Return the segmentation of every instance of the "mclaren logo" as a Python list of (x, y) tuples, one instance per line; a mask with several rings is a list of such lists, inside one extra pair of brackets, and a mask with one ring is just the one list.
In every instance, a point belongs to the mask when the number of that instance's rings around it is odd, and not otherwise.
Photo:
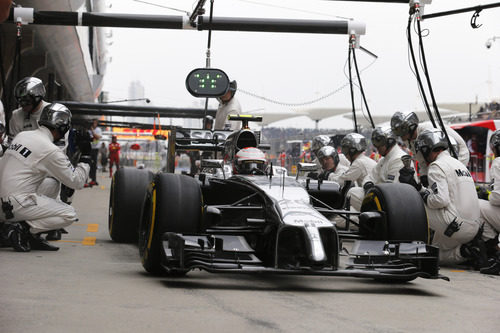
[(455, 171), (457, 176), (460, 177), (471, 177), (471, 175), (469, 171), (467, 170), (460, 169), (456, 169)]

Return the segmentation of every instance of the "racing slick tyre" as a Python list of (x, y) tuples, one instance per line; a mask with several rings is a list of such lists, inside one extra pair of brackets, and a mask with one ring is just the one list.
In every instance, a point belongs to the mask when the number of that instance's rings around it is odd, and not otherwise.
[[(385, 222), (377, 223), (369, 228), (372, 232), (371, 237), (380, 240), (417, 241), (421, 241), (429, 244), (429, 229), (427, 217), (424, 204), (418, 192), (411, 185), (398, 183), (389, 183), (387, 184), (380, 184), (369, 190), (362, 203), (361, 212), (380, 211), (384, 213), (385, 217)], [(360, 224), (360, 231), (362, 226)]]
[(141, 209), (148, 186), (153, 177), (152, 171), (132, 168), (121, 168), (115, 172), (112, 180), (110, 193), (108, 222), (109, 234), (113, 241), (125, 243), (137, 243), (139, 231), (139, 224), (141, 217)]
[[(193, 178), (188, 176), (168, 173), (160, 173), (155, 175), (144, 201), (142, 212), (141, 222), (139, 230), (139, 248), (142, 264), (146, 271), (153, 274), (166, 273), (161, 265), (162, 255), (162, 237), (165, 232), (188, 233), (198, 233), (202, 232), (202, 196), (201, 189), (198, 182)], [(188, 272), (186, 270), (172, 268), (172, 270), (168, 271), (169, 275), (183, 275)]]

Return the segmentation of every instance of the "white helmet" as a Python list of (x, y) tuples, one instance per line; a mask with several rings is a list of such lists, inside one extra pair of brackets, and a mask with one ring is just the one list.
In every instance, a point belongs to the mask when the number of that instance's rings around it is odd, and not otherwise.
[(264, 174), (265, 169), (267, 165), (265, 155), (262, 151), (257, 148), (253, 147), (248, 147), (242, 149), (238, 151), (233, 162), (233, 174), (254, 174)]

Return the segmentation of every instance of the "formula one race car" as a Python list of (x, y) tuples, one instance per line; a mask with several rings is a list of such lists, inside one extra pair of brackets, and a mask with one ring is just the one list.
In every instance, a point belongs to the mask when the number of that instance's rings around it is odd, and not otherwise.
[[(409, 281), (418, 277), (434, 279), (439, 278), (448, 279), (439, 274), (438, 259), (439, 249), (428, 244), (429, 231), (423, 202), (414, 188), (405, 184), (385, 184), (376, 186), (367, 193), (360, 214), (343, 209), (346, 189), (333, 182), (320, 182), (307, 179), (302, 181), (284, 174), (275, 175), (272, 167), (256, 172), (228, 174), (228, 166), (241, 149), (259, 146), (258, 136), (244, 125), (242, 130), (234, 132), (220, 145), (224, 159), (202, 160), (202, 173), (195, 177), (170, 173), (153, 173), (143, 170), (122, 168), (114, 175), (110, 200), (109, 230), (113, 240), (123, 242), (138, 241), (142, 264), (147, 272), (158, 274), (182, 275), (195, 268), (218, 273), (263, 273), (309, 275), (351, 276), (393, 281)], [(333, 221), (339, 219), (346, 221), (341, 229)]]

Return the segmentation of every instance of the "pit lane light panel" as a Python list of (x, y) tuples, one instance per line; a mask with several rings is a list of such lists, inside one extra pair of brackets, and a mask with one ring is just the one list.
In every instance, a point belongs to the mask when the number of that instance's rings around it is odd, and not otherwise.
[(224, 95), (229, 90), (229, 80), (227, 74), (223, 71), (219, 69), (209, 68), (198, 68), (191, 71), (186, 78), (186, 87), (190, 94), (196, 97), (219, 97)]

